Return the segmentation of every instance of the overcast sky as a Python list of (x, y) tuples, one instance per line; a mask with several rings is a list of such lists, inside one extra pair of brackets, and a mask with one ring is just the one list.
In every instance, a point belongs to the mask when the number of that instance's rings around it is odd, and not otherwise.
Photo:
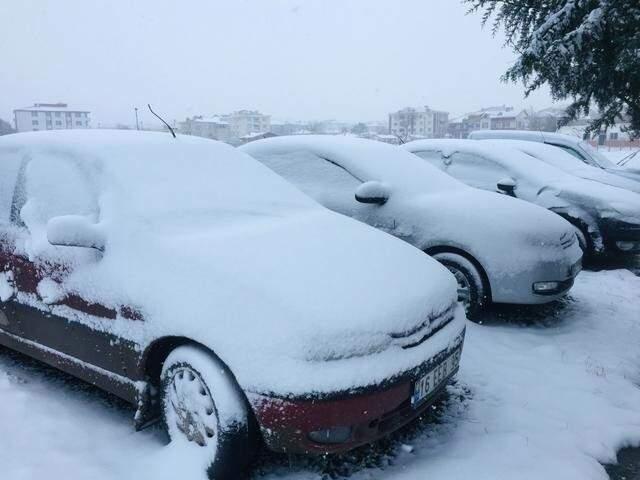
[[(458, 114), (498, 103), (543, 108), (551, 103), (545, 91), (524, 100), (521, 85), (504, 85), (498, 78), (515, 58), (511, 51), (502, 47), (503, 38), (492, 38), (489, 29), (481, 29), (479, 14), (466, 15), (467, 7), (457, 0), (213, 0), (207, 1), (107, 0), (5, 0), (0, 7), (0, 118), (12, 119), (12, 109), (40, 102), (64, 102), (90, 109), (94, 126), (134, 122), (133, 109), (150, 103), (170, 121), (197, 114), (222, 113), (239, 109), (258, 109), (279, 119), (385, 120), (388, 112), (407, 106), (428, 106)], [(149, 114), (143, 114), (143, 121), (150, 122)]]

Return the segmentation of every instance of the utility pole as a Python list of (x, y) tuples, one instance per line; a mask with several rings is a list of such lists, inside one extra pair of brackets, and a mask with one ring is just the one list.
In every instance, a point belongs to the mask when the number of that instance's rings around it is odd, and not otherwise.
[(136, 107), (133, 109), (135, 110), (136, 126), (136, 130), (140, 130), (139, 126), (138, 115), (138, 108)]

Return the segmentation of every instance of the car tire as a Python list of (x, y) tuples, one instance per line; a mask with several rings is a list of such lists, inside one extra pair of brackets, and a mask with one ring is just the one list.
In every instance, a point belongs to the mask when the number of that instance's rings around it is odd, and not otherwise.
[(482, 275), (476, 266), (468, 259), (460, 254), (445, 252), (442, 252), (431, 255), (442, 264), (453, 274), (458, 284), (458, 300), (464, 305), (468, 320), (475, 320), (486, 305), (488, 301), (488, 288)]
[(202, 461), (210, 478), (218, 480), (243, 478), (246, 474), (253, 449), (248, 409), (245, 397), (230, 372), (222, 362), (204, 349), (196, 346), (187, 345), (179, 347), (172, 351), (164, 362), (161, 375), (161, 404), (163, 421), (171, 442), (181, 442), (189, 445), (190, 451), (198, 461)]

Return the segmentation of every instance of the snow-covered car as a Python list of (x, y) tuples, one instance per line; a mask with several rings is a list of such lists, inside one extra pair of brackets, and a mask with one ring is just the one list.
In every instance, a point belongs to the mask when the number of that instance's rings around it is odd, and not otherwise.
[[(395, 146), (373, 141), (339, 136), (318, 136), (306, 135), (274, 138), (248, 143), (241, 148), (327, 207), (397, 236), (437, 259), (450, 269), (458, 281), (460, 298), (472, 318), (486, 302), (531, 304), (548, 302), (556, 299), (570, 289), (581, 265), (581, 252), (570, 224), (541, 208), (507, 197), (470, 188)], [(517, 258), (504, 254), (508, 251), (518, 251)]]
[(25, 132), (0, 138), (0, 344), (40, 359), (137, 405), (136, 423), (139, 427), (162, 414), (173, 443), (195, 454), (180, 458), (198, 458), (215, 478), (238, 478), (234, 472), (246, 464), (253, 440), (261, 437), (271, 450), (320, 454), (347, 450), (381, 437), (423, 414), (458, 368), (465, 330), (465, 312), (457, 301), (456, 284), (447, 269), (404, 242), (324, 208), (247, 155), (226, 144), (193, 137), (145, 132), (100, 131)]
[(577, 137), (558, 133), (535, 131), (505, 130), (478, 130), (470, 133), (468, 138), (474, 140), (503, 139), (529, 141), (547, 144), (561, 149), (588, 165), (604, 170), (607, 172), (640, 182), (640, 171), (620, 167), (612, 162), (595, 148), (588, 143)]
[(426, 160), (448, 174), (476, 188), (502, 193), (519, 198), (551, 210), (569, 221), (575, 228), (583, 250), (590, 256), (606, 253), (631, 254), (640, 252), (640, 195), (631, 191), (575, 176), (514, 148), (473, 140), (419, 140), (405, 144), (401, 147)]
[(523, 152), (553, 166), (578, 177), (629, 190), (640, 194), (640, 182), (615, 174), (603, 169), (586, 164), (565, 151), (556, 147), (538, 142), (533, 142), (521, 140), (484, 140), (487, 142), (493, 143), (499, 146), (513, 148)]

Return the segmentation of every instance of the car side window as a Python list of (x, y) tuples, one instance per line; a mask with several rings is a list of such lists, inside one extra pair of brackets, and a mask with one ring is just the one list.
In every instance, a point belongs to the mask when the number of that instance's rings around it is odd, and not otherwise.
[(19, 212), (19, 219), (28, 230), (30, 255), (36, 256), (53, 248), (48, 242), (46, 232), (48, 221), (55, 217), (65, 215), (83, 215), (89, 217), (94, 222), (98, 220), (97, 194), (78, 163), (72, 160), (53, 156), (41, 157), (36, 156), (29, 160), (19, 178), (14, 197), (14, 211)]
[(498, 181), (506, 177), (511, 176), (506, 168), (491, 160), (480, 155), (472, 154), (464, 152), (456, 152), (449, 156), (448, 166), (446, 167), (445, 171), (454, 177), (473, 187), (494, 191), (496, 190)]
[(258, 156), (258, 160), (324, 206), (340, 211), (351, 208), (355, 203), (355, 190), (362, 182), (340, 166), (326, 159), (309, 152), (302, 151), (283, 154)]

